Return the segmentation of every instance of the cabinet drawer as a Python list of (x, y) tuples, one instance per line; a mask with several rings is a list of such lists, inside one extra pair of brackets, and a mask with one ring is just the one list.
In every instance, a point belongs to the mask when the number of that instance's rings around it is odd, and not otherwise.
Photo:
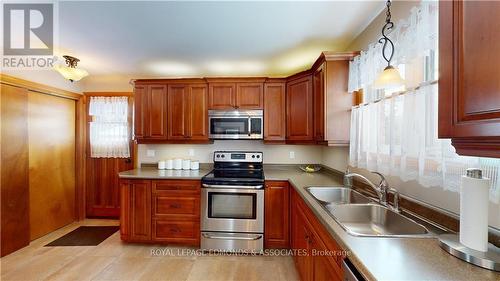
[(199, 197), (168, 197), (159, 195), (155, 195), (153, 201), (153, 212), (154, 216), (178, 216), (195, 218), (199, 218), (200, 208), (200, 201)]
[(201, 184), (200, 181), (184, 180), (154, 180), (152, 184), (153, 193), (171, 196), (199, 195), (200, 193)]
[(166, 242), (188, 245), (199, 245), (200, 229), (200, 225), (199, 221), (177, 221), (160, 219), (156, 219), (153, 223), (153, 241)]

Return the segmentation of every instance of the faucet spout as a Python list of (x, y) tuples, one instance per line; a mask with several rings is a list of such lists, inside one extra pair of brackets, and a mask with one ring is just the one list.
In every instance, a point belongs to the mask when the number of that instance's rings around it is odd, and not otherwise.
[(381, 182), (377, 185), (370, 181), (369, 179), (362, 175), (357, 173), (346, 173), (344, 176), (344, 183), (348, 183), (351, 185), (348, 187), (352, 187), (352, 178), (354, 177), (358, 178), (362, 180), (370, 186), (377, 194), (379, 198), (379, 200), (382, 205), (386, 205), (387, 203), (387, 193), (389, 189), (389, 186), (384, 176), (381, 174), (377, 172), (373, 172), (381, 177)]

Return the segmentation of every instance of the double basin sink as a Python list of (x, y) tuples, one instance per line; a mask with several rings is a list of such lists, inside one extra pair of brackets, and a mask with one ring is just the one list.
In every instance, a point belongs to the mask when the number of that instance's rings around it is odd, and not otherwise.
[(342, 187), (310, 187), (306, 189), (329, 213), (342, 227), (348, 233), (355, 236), (382, 237), (424, 237), (429, 235), (428, 231), (425, 227), (409, 218), (384, 206), (376, 203), (367, 197), (351, 189)]

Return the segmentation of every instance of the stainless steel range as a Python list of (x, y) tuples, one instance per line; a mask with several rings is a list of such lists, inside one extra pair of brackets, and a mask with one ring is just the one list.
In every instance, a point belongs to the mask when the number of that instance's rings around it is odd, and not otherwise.
[(214, 170), (202, 178), (201, 231), (201, 249), (206, 250), (237, 251), (259, 251), (263, 249), (264, 216), (264, 189), (263, 152), (215, 151), (214, 156)]

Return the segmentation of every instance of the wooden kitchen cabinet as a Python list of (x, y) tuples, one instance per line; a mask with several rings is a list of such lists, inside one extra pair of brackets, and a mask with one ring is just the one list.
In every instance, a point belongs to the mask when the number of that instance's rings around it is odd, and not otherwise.
[(120, 229), (121, 239), (125, 241), (140, 242), (146, 242), (151, 240), (151, 180), (126, 180), (122, 179), (120, 182), (120, 195), (121, 201), (120, 212)]
[(498, 67), (500, 59), (496, 52), (500, 47), (500, 2), (494, 1), (439, 1), (439, 117), (438, 130), (440, 138), (450, 138), (458, 154), (464, 155), (490, 157), (500, 157), (500, 84), (498, 74)]
[(314, 140), (319, 144), (327, 144), (331, 146), (345, 146), (349, 145), (350, 135), (350, 124), (351, 110), (356, 96), (348, 92), (348, 84), (349, 62), (359, 52), (323, 52), (313, 66), (312, 70), (314, 105)]
[(208, 140), (208, 120), (207, 97), (207, 88), (206, 84), (195, 84), (191, 85), (179, 84), (170, 84), (168, 88), (168, 140), (183, 140), (187, 141), (192, 140)]
[(342, 280), (343, 276), (341, 262), (343, 258), (340, 254), (341, 249), (331, 237), (328, 232), (316, 217), (296, 191), (292, 189), (291, 194), (291, 221), (291, 247), (295, 252), (294, 261), (298, 272), (302, 280)]
[(136, 85), (134, 89), (134, 139), (165, 140), (167, 139), (167, 89), (166, 85)]
[(313, 113), (314, 109), (313, 104), (313, 98), (312, 79), (311, 75), (307, 73), (306, 75), (302, 75), (287, 81), (286, 100), (286, 138), (287, 142), (312, 143), (314, 138), (314, 132)]
[(200, 208), (201, 182), (198, 180), (151, 180), (121, 179), (121, 207), (120, 226), (121, 239), (126, 242), (149, 242), (184, 245), (191, 246), (199, 246), (200, 242)]
[(264, 84), (264, 99), (263, 103), (264, 113), (264, 142), (269, 143), (275, 142), (277, 143), (281, 143), (285, 142), (286, 136), (286, 95), (285, 88), (286, 84), (284, 79), (271, 79)]
[(208, 108), (218, 110), (250, 109), (262, 109), (263, 105), (264, 85), (265, 78), (241, 78), (237, 79), (233, 78), (215, 78), (213, 79), (207, 79), (209, 83), (209, 89)]
[(289, 183), (286, 181), (266, 181), (264, 197), (265, 202), (264, 204), (265, 208), (264, 212), (265, 216), (264, 247), (267, 248), (289, 248), (289, 240), (290, 212)]
[(236, 83), (236, 109), (263, 109), (263, 83), (259, 82), (251, 82), (247, 83)]
[(167, 80), (137, 80), (134, 89), (134, 139), (139, 143), (208, 143), (208, 87), (204, 80), (200, 79), (169, 79)]
[(209, 83), (209, 100), (208, 109), (234, 109), (236, 106), (236, 83), (230, 83), (218, 82), (216, 83)]

